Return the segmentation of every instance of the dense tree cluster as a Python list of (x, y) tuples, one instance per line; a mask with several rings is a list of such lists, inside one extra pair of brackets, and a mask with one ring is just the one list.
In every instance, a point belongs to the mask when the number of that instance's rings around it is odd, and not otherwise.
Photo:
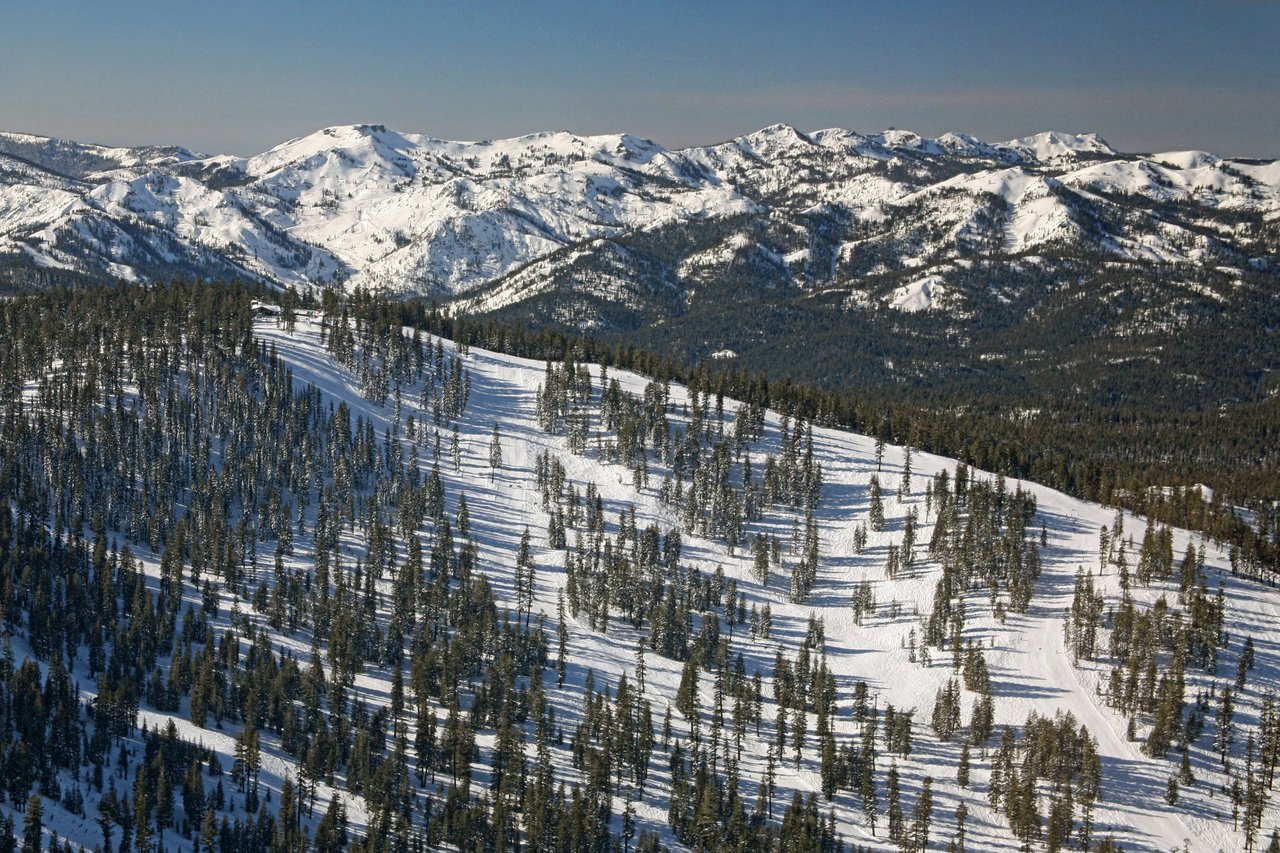
[[(3, 620), (49, 668), (4, 656), (5, 791), (22, 803), (33, 785), (80, 811), (91, 789), (102, 803), (104, 845), (150, 851), (168, 830), (220, 850), (386, 849), (475, 839), (504, 850), (515, 840), (515, 814), (536, 814), (541, 849), (579, 849), (607, 845), (613, 831), (599, 795), (567, 790), (544, 772), (526, 786), (522, 747), (527, 720), (545, 747), (558, 733), (539, 689), (550, 655), (543, 624), (499, 611), (471, 539), (465, 495), (450, 501), (439, 472), (440, 431), (400, 417), (400, 395), (414, 392), (442, 427), (463, 414), (470, 382), (460, 360), (386, 325), (386, 303), (329, 307), (326, 340), (375, 404), (395, 404), (395, 430), (377, 436), (370, 421), (323, 402), (319, 389), (299, 386), (274, 352), (253, 341), (251, 293), (230, 286), (64, 291), (7, 303), (0, 316), (8, 346), (0, 357), (6, 442), (0, 449), (0, 489), (19, 509), (0, 513)], [(139, 706), (186, 714), (195, 725), (237, 730), (230, 792), (194, 767), (216, 763), (169, 731), (155, 752), (148, 738), (145, 763), (131, 769)], [(310, 838), (297, 816), (311, 812), (319, 785), (361, 796), (371, 818), (365, 837), (350, 838), (339, 793)], [(258, 786), (264, 739), (297, 763), (276, 807)], [(374, 710), (350, 696), (355, 676), (369, 667), (393, 668), (393, 701)], [(470, 792), (477, 730), (496, 731), (492, 794), (477, 800)], [(96, 699), (81, 707), (64, 663), (79, 660), (97, 680)], [(266, 627), (311, 640), (310, 660), (304, 663), (268, 639)], [(111, 763), (136, 781), (133, 803), (111, 795)], [(159, 555), (158, 586), (142, 573), (131, 547)], [(419, 454), (436, 456), (429, 476), (420, 477)], [(289, 568), (302, 547), (314, 570)], [(297, 322), (290, 305), (278, 322)], [(42, 378), (24, 393), (27, 376)]]

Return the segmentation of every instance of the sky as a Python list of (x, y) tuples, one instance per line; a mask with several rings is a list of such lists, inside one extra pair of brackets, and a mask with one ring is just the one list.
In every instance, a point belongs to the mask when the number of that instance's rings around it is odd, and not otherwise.
[(1231, 156), (1280, 158), (1280, 1), (1208, 0), (1025, 2), (752, 2), (504, 2), (224, 0), (24, 0), (7, 4), (0, 19), (0, 128), (114, 145), (177, 144), (208, 153), (252, 154), (332, 124), (373, 123), (447, 139), (483, 140), (546, 130), (638, 134), (673, 148), (714, 143), (781, 121), (805, 130), (839, 126), (868, 134), (896, 126), (932, 137), (954, 129), (994, 142), (1049, 129), (1099, 133), (1118, 150), (1152, 152), (1197, 148)]

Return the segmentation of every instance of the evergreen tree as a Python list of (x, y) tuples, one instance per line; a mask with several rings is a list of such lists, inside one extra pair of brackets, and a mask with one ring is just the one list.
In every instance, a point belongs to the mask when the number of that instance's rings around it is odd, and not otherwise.
[(900, 844), (904, 841), (905, 823), (904, 813), (902, 809), (898, 766), (896, 762), (891, 763), (887, 778), (888, 818), (888, 833), (890, 840)]
[(912, 474), (911, 461), (911, 449), (909, 446), (904, 449), (904, 460), (901, 480), (897, 495), (899, 502), (905, 500), (911, 493), (911, 478)]
[(873, 474), (870, 480), (869, 491), (869, 512), (868, 525), (872, 531), (881, 532), (885, 531), (885, 518), (880, 485), (878, 475)]
[(43, 849), (43, 803), (40, 796), (33, 794), (28, 799), (25, 806), (23, 839), (22, 844), (22, 853), (41, 853)]
[(503, 465), (503, 455), (501, 437), (497, 422), (495, 421), (489, 446), (488, 459), (491, 472), (491, 480), (495, 479), (497, 470)]
[(932, 786), (933, 780), (931, 776), (926, 776), (922, 781), (922, 789), (913, 811), (911, 834), (911, 849), (922, 851), (928, 848), (931, 827), (932, 809)]
[(955, 834), (948, 844), (948, 853), (966, 853), (966, 846), (968, 807), (962, 799), (957, 805), (955, 810), (956, 826)]

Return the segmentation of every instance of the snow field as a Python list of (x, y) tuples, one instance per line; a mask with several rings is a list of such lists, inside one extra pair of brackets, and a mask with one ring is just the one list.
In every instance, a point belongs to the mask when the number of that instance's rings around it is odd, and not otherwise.
[[(772, 608), (772, 638), (752, 640), (744, 626), (736, 631), (731, 645), (766, 682), (763, 735), (749, 730), (739, 771), (750, 803), (766, 762), (774, 714), (770, 684), (776, 651), (793, 658), (812, 615), (824, 622), (828, 663), (838, 681), (837, 741), (855, 734), (849, 703), (855, 681), (866, 681), (880, 708), (916, 709), (912, 755), (899, 761), (906, 810), (915, 801), (925, 776), (933, 777), (933, 847), (954, 832), (954, 808), (962, 799), (968, 806), (968, 850), (1017, 850), (1004, 816), (991, 813), (985, 797), (990, 763), (974, 750), (971, 787), (961, 790), (954, 777), (961, 743), (940, 743), (927, 728), (935, 693), (953, 676), (949, 653), (936, 653), (929, 668), (908, 661), (905, 638), (929, 609), (940, 569), (925, 550), (935, 519), (925, 511), (925, 483), (939, 471), (954, 472), (955, 461), (913, 451), (911, 493), (902, 503), (895, 497), (907, 450), (887, 446), (879, 472), (888, 526), (883, 533), (871, 532), (861, 555), (854, 549), (854, 525), (867, 520), (867, 487), (877, 468), (873, 438), (814, 426), (814, 453), (824, 472), (823, 498), (815, 511), (821, 538), (818, 578), (809, 602), (790, 604), (786, 578), (775, 573), (766, 588), (755, 582), (746, 544), (730, 557), (723, 544), (685, 533), (682, 561), (709, 576), (719, 567), (751, 604)], [(1177, 762), (1147, 758), (1125, 735), (1126, 719), (1107, 708), (1098, 692), (1108, 672), (1101, 664), (1073, 665), (1064, 644), (1062, 622), (1078, 567), (1097, 569), (1098, 531), (1113, 521), (1115, 512), (1031, 483), (1010, 481), (1035, 495), (1039, 512), (1028, 532), (1047, 531), (1041, 574), (1029, 612), (994, 620), (982, 592), (968, 594), (965, 638), (985, 648), (995, 696), (997, 736), (1002, 725), (1020, 727), (1029, 713), (1070, 712), (1094, 734), (1104, 761), (1103, 796), (1095, 814), (1095, 839), (1113, 833), (1126, 850), (1237, 850), (1243, 841), (1231, 828), (1229, 800), (1215, 790), (1224, 779), (1203, 738), (1193, 752), (1198, 781), (1173, 808), (1164, 803), (1164, 784)], [(534, 478), (535, 459), (545, 450), (560, 458), (578, 489), (595, 482), (613, 535), (619, 512), (634, 506), (637, 526), (680, 527), (680, 517), (657, 497), (664, 468), (651, 462), (649, 488), (636, 492), (629, 469), (593, 459), (595, 421), (586, 457), (569, 453), (563, 437), (544, 434), (535, 423), (536, 395), (545, 364), (473, 348), (464, 360), (472, 379), (471, 401), (460, 422), (462, 469), (455, 473), (445, 449), (440, 464), (451, 518), (465, 493), (482, 571), (490, 577), (499, 606), (515, 612), (514, 557), (523, 528), (532, 531), (537, 577), (534, 609), (554, 633), (557, 599), (564, 585), (563, 552), (547, 547), (546, 522)], [(549, 678), (545, 692), (567, 737), (551, 750), (561, 778), (574, 779), (566, 739), (582, 714), (582, 689), (590, 671), (597, 689), (614, 688), (626, 672), (632, 685), (636, 631), (615, 619), (605, 636), (571, 620), (567, 678), (562, 689)], [(1276, 646), (1280, 612), (1273, 590), (1231, 577), (1224, 551), (1210, 543), (1206, 557), (1211, 589), (1220, 580), (1226, 586), (1232, 651), (1224, 655), (1218, 673), (1234, 673), (1236, 636), (1252, 635), (1259, 663), (1236, 711), (1242, 725), (1256, 715), (1261, 686), (1275, 686), (1280, 669)], [(316, 319), (305, 315), (288, 335), (271, 319), (259, 319), (255, 333), (290, 365), (297, 385), (315, 384), (333, 404), (345, 401), (352, 415), (372, 422), (377, 435), (395, 427), (392, 405), (381, 407), (359, 396), (358, 383), (321, 347)], [(173, 720), (181, 737), (214, 749), (230, 769), (236, 731), (193, 727), (184, 702), (176, 715), (142, 708), (138, 722), (156, 730)], [(656, 749), (646, 792), (636, 803), (639, 829), (658, 830), (678, 850), (666, 821), (667, 757)], [(844, 841), (890, 851), (882, 813), (877, 836), (869, 834), (857, 795), (842, 790), (832, 804)], [(813, 733), (799, 769), (789, 758), (778, 765), (775, 820), (794, 791), (821, 790)], [(681, 663), (649, 652), (645, 688), (658, 726), (680, 683)], [(883, 573), (888, 546), (900, 540), (906, 515), (914, 508), (920, 515), (916, 564), (889, 581)], [(80, 819), (47, 802), (45, 824), (78, 844), (93, 847), (100, 837), (91, 817)], [(293, 763), (270, 734), (263, 732), (261, 786), (275, 798)], [(387, 701), (391, 672), (367, 666), (357, 678), (352, 697), (374, 704)], [(865, 579), (873, 584), (878, 610), (859, 627), (848, 604), (853, 587)], [(780, 417), (769, 411), (764, 438), (749, 449), (756, 464), (779, 446)], [(747, 529), (790, 538), (791, 514), (779, 509)], [(272, 643), (307, 663), (310, 637), (275, 632)], [(234, 607), (256, 625), (265, 621), (250, 605), (224, 596), (216, 626), (226, 628)], [(495, 421), (502, 435), (503, 464), (495, 479), (490, 476), (488, 446)], [(404, 441), (403, 421), (412, 413), (419, 424), (431, 424), (411, 391), (404, 394), (398, 441)], [(297, 538), (288, 567), (309, 570), (310, 533)], [(369, 820), (359, 799), (340, 791), (357, 832)], [(481, 784), (493, 735), (481, 732), (474, 781)], [(648, 380), (610, 369), (626, 390), (639, 396)], [(1188, 669), (1188, 698), (1214, 681)], [(1119, 583), (1113, 569), (1098, 580), (1114, 603)], [(688, 398), (684, 388), (671, 386), (673, 421)], [(158, 586), (158, 558), (134, 548)], [(335, 791), (321, 785), (312, 829)], [(1193, 536), (1176, 530), (1173, 550), (1181, 557)], [(673, 711), (674, 737), (687, 740), (688, 725)], [(1168, 589), (1135, 589), (1135, 595), (1151, 603)], [(429, 444), (418, 449), (424, 475), (433, 464)], [(85, 700), (93, 696), (82, 665), (76, 672)], [(1280, 814), (1273, 805), (1263, 821), (1264, 838)], [(700, 684), (703, 709), (711, 706), (710, 678)], [(1140, 536), (1143, 521), (1127, 515), (1124, 528)], [(965, 721), (976, 693), (962, 699)], [(891, 758), (882, 754), (877, 763), (881, 777)], [(17, 659), (27, 656), (21, 643), (13, 644)], [(597, 394), (601, 370), (591, 367)], [(737, 406), (726, 399), (727, 420)], [(176, 834), (164, 840), (174, 850)]]

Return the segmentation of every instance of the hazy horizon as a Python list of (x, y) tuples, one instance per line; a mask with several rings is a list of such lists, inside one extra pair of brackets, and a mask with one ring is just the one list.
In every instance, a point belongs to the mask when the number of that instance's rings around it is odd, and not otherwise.
[(782, 121), (807, 131), (836, 126), (870, 134), (895, 126), (930, 136), (959, 130), (992, 142), (1044, 131), (1097, 132), (1118, 150), (1152, 152), (1196, 148), (1239, 157), (1280, 158), (1280, 63), (1272, 41), (1280, 28), (1280, 4), (1256, 2), (1078, 3), (1066, 9), (993, 2), (960, 5), (923, 1), (886, 8), (821, 3), (798, 9), (753, 3), (681, 5), (662, 1), (622, 12), (590, 4), (496, 7), (389, 2), (356, 11), (334, 2), (282, 3), (263, 8), (240, 0), (209, 6), (144, 0), (117, 7), (62, 0), (8, 10), (0, 50), (0, 129), (114, 145), (172, 144), (211, 154), (250, 155), (333, 124), (373, 123), (447, 139), (494, 139), (563, 128), (582, 134), (631, 132), (673, 148), (712, 144)]

